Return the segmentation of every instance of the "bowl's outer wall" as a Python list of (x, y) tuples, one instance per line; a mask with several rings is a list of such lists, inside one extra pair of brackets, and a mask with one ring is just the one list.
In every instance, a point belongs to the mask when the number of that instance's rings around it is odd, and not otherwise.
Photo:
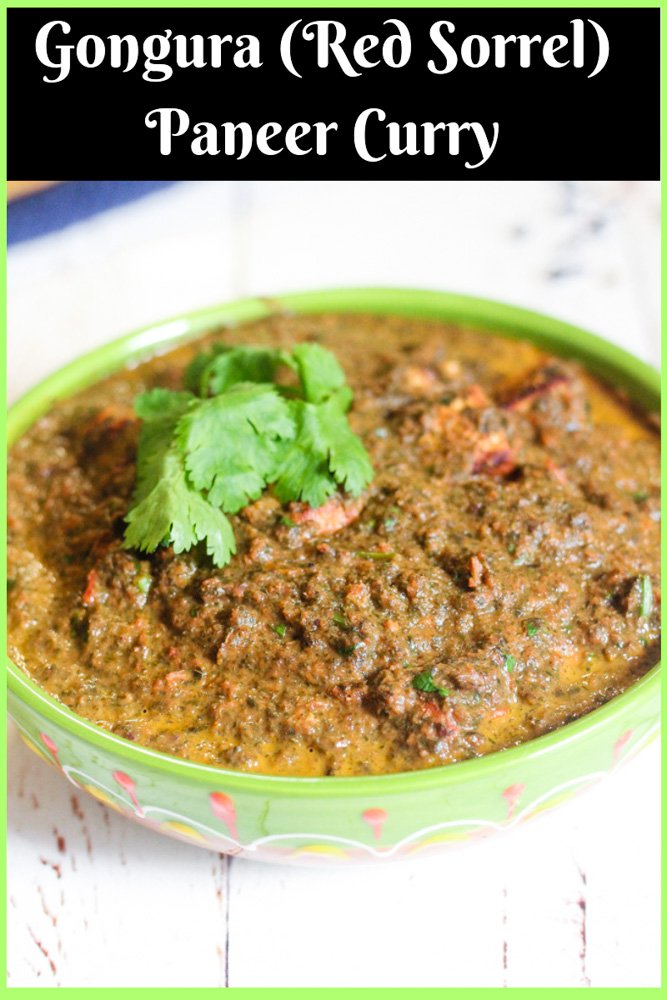
[(261, 860), (291, 861), (313, 857), (359, 860), (404, 855), (485, 835), (515, 825), (555, 805), (600, 779), (657, 733), (657, 698), (623, 706), (594, 726), (539, 753), (521, 755), (500, 751), (491, 767), (441, 769), (438, 781), (425, 787), (418, 782), (398, 786), (381, 780), (345, 796), (304, 794), (304, 783), (278, 784), (231, 782), (224, 772), (167, 766), (158, 755), (145, 755), (129, 764), (110, 740), (103, 748), (54, 718), (48, 718), (10, 690), (8, 707), (28, 745), (77, 785), (117, 809), (157, 829), (221, 851), (240, 853)]
[[(285, 779), (240, 774), (198, 766), (146, 750), (106, 734), (58, 705), (10, 663), (8, 707), (27, 745), (76, 785), (139, 822), (201, 846), (268, 861), (297, 862), (386, 859), (474, 839), (516, 825), (588, 787), (649, 741), (658, 731), (660, 696), (657, 668), (634, 687), (599, 710), (549, 736), (487, 758), (410, 774), (352, 779)], [(592, 335), (552, 319), (504, 305), (442, 293), (374, 289), (316, 293), (271, 300), (247, 300), (153, 327), (104, 347), (67, 367), (24, 397), (10, 413), (9, 435), (12, 442), (55, 400), (89, 384), (137, 354), (153, 353), (167, 344), (221, 324), (251, 320), (281, 309), (316, 313), (331, 310), (379, 312), (454, 320), (533, 340), (550, 349), (580, 357), (594, 370), (621, 383), (634, 398), (655, 409), (659, 398), (657, 375), (644, 364)]]

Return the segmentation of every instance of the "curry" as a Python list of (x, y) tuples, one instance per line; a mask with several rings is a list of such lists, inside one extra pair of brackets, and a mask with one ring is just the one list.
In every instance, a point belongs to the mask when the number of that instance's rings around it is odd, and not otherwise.
[[(12, 448), (9, 463), (9, 655), (44, 689), (80, 715), (131, 741), (197, 762), (261, 773), (301, 776), (375, 774), (425, 768), (491, 753), (555, 729), (605, 703), (641, 677), (659, 659), (659, 438), (655, 421), (574, 362), (546, 355), (531, 344), (436, 322), (358, 315), (280, 316), (221, 331), (120, 372), (52, 407)], [(374, 478), (356, 497), (340, 489), (319, 506), (281, 501), (271, 487), (231, 517), (237, 552), (224, 567), (214, 565), (202, 543), (178, 554), (170, 544), (149, 553), (125, 548), (126, 516), (132, 502), (140, 422), (132, 407), (137, 394), (158, 386), (179, 389), (191, 359), (214, 344), (291, 347), (307, 340), (335, 352), (354, 395), (348, 421), (370, 456)]]

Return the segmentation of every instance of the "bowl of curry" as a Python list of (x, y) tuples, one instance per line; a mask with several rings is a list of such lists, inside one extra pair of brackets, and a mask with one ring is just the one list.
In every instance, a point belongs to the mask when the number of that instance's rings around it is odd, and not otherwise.
[(514, 827), (596, 782), (656, 735), (659, 717), (659, 380), (655, 370), (592, 334), (551, 318), (500, 303), (426, 290), (352, 289), (238, 301), (143, 329), (89, 354), (47, 379), (14, 406), (9, 415), (8, 560), (9, 709), (26, 744), (77, 786), (154, 830), (218, 851), (262, 860), (297, 863), (385, 860), (440, 849)]

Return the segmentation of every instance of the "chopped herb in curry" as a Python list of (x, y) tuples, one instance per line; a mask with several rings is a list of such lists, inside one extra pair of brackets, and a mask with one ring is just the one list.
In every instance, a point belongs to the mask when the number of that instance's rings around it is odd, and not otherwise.
[(413, 677), (412, 681), (412, 685), (416, 690), (427, 693), (436, 693), (443, 698), (447, 698), (450, 694), (449, 689), (438, 685), (434, 681), (432, 675), (432, 670), (427, 670)]

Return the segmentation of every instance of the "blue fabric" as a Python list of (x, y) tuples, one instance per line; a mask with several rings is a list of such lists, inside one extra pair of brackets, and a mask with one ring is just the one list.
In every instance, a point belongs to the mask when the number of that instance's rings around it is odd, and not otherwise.
[(68, 181), (8, 204), (7, 237), (9, 245), (50, 233), (98, 213), (123, 204), (164, 187), (173, 182), (163, 181)]

